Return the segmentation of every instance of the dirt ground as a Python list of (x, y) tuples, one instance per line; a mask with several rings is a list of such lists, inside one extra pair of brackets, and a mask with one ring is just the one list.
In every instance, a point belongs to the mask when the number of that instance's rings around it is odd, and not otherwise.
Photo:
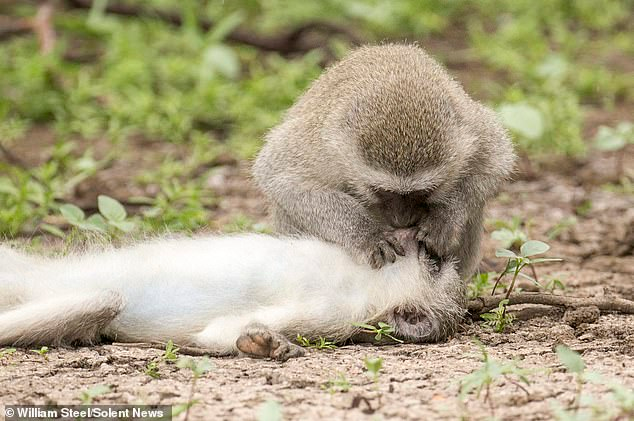
[[(199, 402), (192, 407), (189, 419), (256, 419), (259, 406), (268, 400), (280, 402), (284, 419), (484, 419), (552, 420), (552, 406), (568, 407), (574, 399), (576, 387), (573, 377), (565, 372), (553, 350), (561, 342), (581, 353), (590, 369), (634, 389), (634, 315), (603, 314), (595, 321), (590, 319), (564, 323), (561, 311), (550, 311), (541, 316), (515, 322), (506, 333), (495, 333), (477, 323), (466, 322), (460, 333), (446, 343), (424, 345), (348, 346), (328, 351), (310, 350), (306, 356), (283, 363), (242, 358), (213, 358), (214, 368), (197, 382), (194, 397)], [(568, 287), (564, 294), (579, 296), (618, 296), (634, 300), (634, 197), (608, 191), (600, 186), (602, 178), (614, 168), (612, 155), (596, 158), (593, 164), (567, 170), (563, 165), (558, 172), (542, 172), (539, 177), (519, 176), (489, 207), (489, 218), (508, 220), (514, 216), (522, 217), (531, 238), (546, 240), (552, 245), (550, 255), (564, 258), (565, 262), (537, 268), (542, 279), (557, 277)], [(164, 362), (158, 363), (160, 378), (155, 379), (144, 373), (146, 365), (162, 353), (158, 350), (105, 345), (91, 348), (71, 349), (51, 349), (46, 358), (26, 349), (0, 358), (0, 404), (78, 404), (80, 394), (96, 385), (109, 384), (111, 391), (95, 398), (94, 403), (182, 404), (190, 399), (191, 373)], [(217, 220), (221, 221), (238, 212), (262, 222), (265, 217), (261, 199), (248, 180), (246, 165), (229, 164), (220, 167), (208, 181), (220, 198), (216, 212)], [(491, 390), (490, 403), (472, 393), (461, 403), (458, 398), (459, 380), (482, 365), (480, 351), (472, 338), (479, 338), (493, 359), (507, 360), (517, 359), (522, 367), (532, 370), (525, 390), (508, 381), (497, 382)], [(365, 374), (363, 359), (381, 356), (384, 362), (377, 386)], [(484, 246), (482, 270), (502, 269), (497, 259), (492, 258), (495, 245), (487, 235)], [(590, 383), (584, 390), (603, 406), (610, 406), (607, 387)], [(327, 383), (342, 373), (352, 385), (347, 392), (329, 393)], [(548, 232), (565, 218), (576, 215), (577, 223), (564, 230), (557, 239), (547, 240)], [(625, 168), (633, 168), (631, 149), (627, 156)], [(580, 210), (583, 203), (591, 203), (590, 209)]]

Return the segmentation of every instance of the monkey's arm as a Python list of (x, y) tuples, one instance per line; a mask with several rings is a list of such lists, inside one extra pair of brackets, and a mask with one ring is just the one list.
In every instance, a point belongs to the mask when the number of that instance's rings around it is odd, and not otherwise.
[(418, 240), (424, 242), (426, 248), (442, 259), (454, 258), (458, 260), (457, 264), (461, 279), (468, 279), (472, 274), (479, 258), (482, 229), (482, 224), (485, 202), (496, 190), (494, 177), (477, 174), (464, 178), (444, 200), (431, 206), (425, 218), (422, 219), (419, 228)]
[(273, 211), (277, 230), (287, 234), (307, 234), (339, 245), (355, 255), (359, 255), (376, 269), (387, 263), (393, 263), (398, 255), (404, 255), (403, 247), (390, 232), (384, 232), (381, 227), (368, 213), (365, 207), (354, 197), (342, 191), (321, 187), (311, 186), (304, 181), (287, 180), (280, 182), (267, 180), (268, 188), (265, 189), (274, 205)]

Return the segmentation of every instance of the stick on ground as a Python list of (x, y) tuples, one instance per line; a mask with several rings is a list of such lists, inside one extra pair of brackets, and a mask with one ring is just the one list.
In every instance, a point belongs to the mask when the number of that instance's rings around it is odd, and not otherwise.
[[(568, 308), (575, 308), (591, 306), (595, 306), (603, 312), (615, 312), (627, 314), (634, 314), (634, 301), (624, 299), (615, 297), (589, 297), (585, 298), (539, 293), (519, 293), (510, 295), (508, 305), (531, 304), (536, 304)], [(484, 296), (473, 299), (468, 302), (468, 312), (472, 315), (476, 316), (480, 314), (485, 313), (495, 308), (499, 305), (500, 301), (505, 299), (504, 293), (492, 296)]]

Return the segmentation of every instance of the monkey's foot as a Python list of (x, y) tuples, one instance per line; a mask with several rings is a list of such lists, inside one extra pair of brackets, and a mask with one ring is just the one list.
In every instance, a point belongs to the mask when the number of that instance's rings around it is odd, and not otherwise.
[(292, 343), (285, 337), (279, 333), (271, 330), (262, 325), (255, 324), (247, 327), (236, 341), (237, 348), (243, 353), (251, 357), (260, 358), (271, 358), (280, 361), (285, 361), (291, 358), (303, 356), (305, 352), (304, 349), (297, 345)]

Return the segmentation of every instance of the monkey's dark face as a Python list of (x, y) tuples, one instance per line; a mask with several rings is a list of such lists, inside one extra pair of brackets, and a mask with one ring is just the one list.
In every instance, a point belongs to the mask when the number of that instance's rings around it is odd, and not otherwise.
[(427, 212), (429, 195), (429, 191), (416, 191), (405, 194), (379, 189), (374, 192), (374, 200), (369, 204), (368, 209), (371, 214), (379, 221), (386, 225), (396, 228), (404, 228), (416, 226)]

